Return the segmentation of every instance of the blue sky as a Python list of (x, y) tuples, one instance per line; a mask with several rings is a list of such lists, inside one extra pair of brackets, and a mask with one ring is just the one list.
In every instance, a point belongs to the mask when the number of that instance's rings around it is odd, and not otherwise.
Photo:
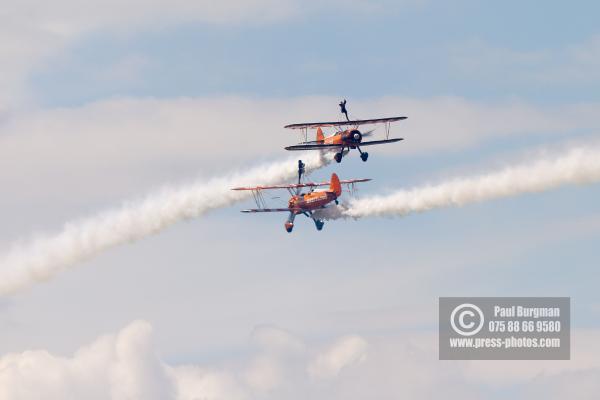
[[(282, 147), (298, 139), (281, 127), (305, 119), (338, 118), (337, 101), (348, 98), (351, 117), (377, 117), (397, 114), (409, 116), (391, 132), (406, 141), (373, 150), (366, 165), (354, 153), (340, 165), (329, 165), (311, 176), (318, 181), (337, 171), (342, 178), (371, 177), (375, 180), (361, 187), (361, 197), (488, 171), (574, 146), (597, 146), (600, 78), (600, 35), (597, 2), (508, 2), (453, 1), (308, 2), (259, 0), (249, 3), (231, 0), (216, 4), (179, 2), (150, 5), (59, 2), (52, 7), (13, 4), (1, 19), (0, 57), (7, 71), (0, 79), (0, 221), (0, 249), (3, 253), (16, 241), (58, 231), (63, 224), (143, 196), (165, 185), (181, 185), (287, 157)], [(381, 398), (437, 398), (431, 387), (448, 388), (449, 398), (501, 398), (507, 392), (523, 398), (589, 398), (597, 392), (600, 367), (597, 244), (600, 237), (599, 186), (591, 184), (394, 218), (326, 222), (323, 232), (316, 232), (311, 222), (300, 217), (292, 235), (285, 234), (281, 215), (242, 215), (237, 211), (253, 203), (238, 203), (173, 226), (141, 241), (113, 248), (23, 292), (0, 299), (0, 397), (23, 399), (95, 393), (99, 399), (152, 398), (176, 387), (182, 400), (193, 394), (211, 398), (363, 398), (374, 391)], [(571, 362), (441, 362), (437, 360), (437, 308), (438, 296), (571, 296), (574, 332)], [(1, 366), (18, 373), (21, 360), (35, 366), (28, 374), (2, 375)], [(104, 380), (95, 369), (113, 371), (117, 378)], [(45, 379), (50, 368), (61, 378), (51, 384)], [(34, 388), (31, 393), (16, 393), (17, 386)], [(124, 370), (137, 378), (122, 381)]]
[[(362, 13), (344, 10), (343, 6), (328, 8), (324, 13), (295, 16), (272, 24), (218, 26), (194, 23), (114, 35), (96, 32), (71, 44), (66, 54), (61, 54), (50, 64), (32, 74), (31, 81), (46, 105), (72, 105), (108, 96), (131, 95), (167, 97), (236, 94), (264, 97), (299, 96), (317, 94), (360, 97), (378, 97), (387, 95), (426, 96), (455, 95), (490, 101), (515, 97), (540, 103), (558, 103), (597, 100), (598, 82), (537, 82), (522, 75), (537, 73), (569, 63), (568, 48), (583, 44), (596, 34), (594, 17), (597, 5), (591, 2), (584, 8), (561, 2), (547, 2), (543, 6), (533, 3), (509, 2), (493, 5), (472, 1), (450, 3), (430, 2), (401, 5), (388, 5), (385, 10)], [(459, 58), (476, 59), (487, 56), (480, 51), (485, 50), (512, 53), (515, 60), (505, 59), (506, 65), (487, 65), (475, 75), (459, 66)], [(98, 79), (98, 73), (129, 62), (134, 76), (107, 82)], [(519, 54), (543, 57), (521, 64), (517, 58)]]

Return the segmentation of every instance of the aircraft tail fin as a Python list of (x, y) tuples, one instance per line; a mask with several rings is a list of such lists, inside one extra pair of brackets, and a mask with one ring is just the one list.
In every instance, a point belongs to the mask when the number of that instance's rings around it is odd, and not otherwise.
[(321, 127), (318, 127), (316, 133), (316, 141), (319, 142), (323, 142), (324, 140), (324, 135), (322, 130)]
[(342, 190), (340, 181), (338, 177), (334, 172), (331, 177), (330, 186), (330, 191), (336, 194), (337, 198), (338, 197), (342, 194)]

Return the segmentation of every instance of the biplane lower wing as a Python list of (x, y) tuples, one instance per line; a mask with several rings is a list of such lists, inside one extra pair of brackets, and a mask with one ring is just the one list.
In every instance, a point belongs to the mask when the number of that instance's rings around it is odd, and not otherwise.
[(306, 143), (308, 144), (302, 144), (294, 145), (286, 147), (284, 148), (287, 150), (295, 151), (296, 150), (313, 150), (326, 149), (339, 148), (342, 146), (338, 144), (312, 144)]
[[(296, 151), (299, 150), (308, 150), (331, 149), (338, 149), (342, 147), (342, 144), (313, 144), (308, 143), (304, 144), (301, 144), (285, 147), (286, 150)], [(375, 145), (398, 142), (404, 139), (402, 138), (396, 138), (392, 139), (379, 140), (362, 142), (355, 144), (360, 147), (365, 146)]]
[(288, 212), (293, 211), (292, 209), (288, 208), (262, 208), (258, 209), (249, 209), (241, 210), (242, 213), (249, 213), (268, 212)]
[(358, 145), (361, 146), (365, 146), (382, 144), (391, 143), (397, 142), (403, 140), (403, 138), (395, 138), (393, 139), (379, 140), (362, 142)]

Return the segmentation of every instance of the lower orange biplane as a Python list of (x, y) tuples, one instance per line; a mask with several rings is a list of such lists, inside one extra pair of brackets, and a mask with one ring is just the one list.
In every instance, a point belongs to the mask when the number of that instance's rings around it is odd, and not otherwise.
[[(288, 150), (337, 150), (335, 157), (336, 162), (340, 163), (344, 155), (351, 149), (357, 149), (360, 154), (361, 159), (366, 162), (368, 158), (368, 153), (361, 150), (361, 147), (366, 146), (377, 145), (397, 142), (403, 140), (402, 138), (389, 138), (390, 124), (397, 121), (405, 120), (408, 117), (393, 117), (389, 118), (385, 118), (362, 120), (351, 120), (336, 122), (315, 122), (286, 125), (284, 128), (295, 129), (301, 129), (304, 133), (304, 142), (284, 148)], [(382, 140), (363, 141), (363, 138), (370, 136), (375, 131), (373, 130), (362, 132), (357, 128), (362, 125), (374, 125), (376, 124), (385, 124), (385, 130), (386, 138)], [(331, 136), (325, 136), (322, 129), (325, 127), (334, 127), (338, 131)], [(313, 129), (316, 128), (316, 139), (313, 141), (308, 141), (308, 129)], [(342, 112), (346, 114), (345, 103)]]
[[(298, 162), (298, 184), (265, 186), (245, 187), (234, 188), (231, 190), (245, 190), (252, 191), (253, 196), (258, 208), (242, 210), (241, 212), (247, 213), (268, 212), (289, 212), (289, 216), (284, 225), (287, 232), (292, 232), (294, 225), (294, 220), (296, 216), (302, 214), (314, 220), (317, 230), (322, 230), (324, 223), (322, 219), (317, 218), (314, 214), (315, 211), (326, 208), (329, 203), (334, 202), (338, 204), (338, 199), (342, 193), (342, 185), (351, 185), (353, 190), (355, 183), (370, 181), (372, 179), (362, 179), (340, 180), (335, 173), (332, 174), (330, 182), (315, 183), (309, 182), (305, 183), (301, 183), (303, 175), (305, 171), (305, 165), (300, 159)], [(287, 189), (291, 195), (286, 208), (266, 208), (266, 204), (261, 191), (271, 189)], [(323, 186), (329, 186), (327, 190), (315, 191), (314, 189)], [(301, 193), (301, 189), (305, 187), (311, 188), (308, 193)]]

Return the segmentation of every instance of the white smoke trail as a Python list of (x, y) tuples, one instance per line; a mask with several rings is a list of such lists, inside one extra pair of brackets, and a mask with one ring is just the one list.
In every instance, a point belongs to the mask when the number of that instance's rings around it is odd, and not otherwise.
[(472, 203), (527, 193), (544, 191), (564, 185), (600, 182), (600, 148), (575, 148), (562, 155), (506, 168), (499, 171), (477, 176), (456, 179), (435, 185), (430, 185), (399, 191), (386, 196), (376, 196), (351, 201), (347, 207), (326, 216), (333, 219), (343, 217), (358, 218), (372, 216), (403, 216), (411, 213), (427, 211), (436, 208), (452, 206), (461, 206)]
[[(128, 203), (117, 209), (107, 211), (95, 216), (66, 224), (58, 234), (39, 238), (24, 244), (16, 244), (4, 255), (0, 256), (0, 295), (13, 293), (40, 281), (50, 279), (60, 272), (109, 248), (137, 240), (160, 231), (179, 221), (197, 217), (213, 209), (224, 207), (248, 197), (251, 192), (231, 191), (231, 187), (261, 184), (278, 184), (297, 176), (297, 163), (296, 158), (251, 169), (246, 172), (180, 187), (176, 189), (167, 189), (152, 195), (141, 201)], [(330, 156), (315, 152), (301, 156), (306, 165), (307, 172), (324, 166), (331, 160)]]

